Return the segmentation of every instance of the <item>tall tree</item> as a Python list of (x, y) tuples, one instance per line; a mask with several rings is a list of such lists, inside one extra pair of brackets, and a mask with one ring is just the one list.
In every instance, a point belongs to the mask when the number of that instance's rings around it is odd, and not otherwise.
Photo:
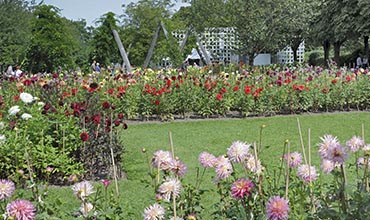
[(339, 64), (343, 63), (340, 59), (340, 53), (342, 45), (348, 40), (352, 38), (358, 38), (358, 33), (356, 29), (355, 20), (359, 15), (357, 8), (357, 0), (325, 0), (319, 3), (318, 9), (319, 13), (316, 17), (316, 22), (312, 24), (314, 30), (312, 36), (321, 41), (324, 49), (324, 56), (325, 64), (328, 64), (329, 58), (330, 46), (333, 45), (334, 49), (334, 61)]
[(332, 17), (330, 16), (326, 16), (326, 13), (330, 13), (328, 11), (329, 8), (327, 0), (323, 0), (325, 1), (322, 1), (317, 5), (315, 9), (318, 13), (314, 19), (314, 22), (311, 23), (311, 30), (312, 30), (310, 38), (313, 42), (319, 42), (319, 44), (323, 46), (324, 54), (324, 59), (325, 65), (328, 63), (331, 44), (331, 39), (333, 38), (332, 23)]
[[(136, 3), (131, 3), (124, 7), (125, 14), (124, 21), (124, 34), (123, 40), (128, 52), (130, 61), (133, 65), (142, 66), (146, 57), (148, 51), (159, 24), (162, 20), (170, 34), (172, 25), (170, 20), (171, 14), (170, 10), (173, 5), (171, 0), (140, 0)], [(156, 43), (151, 64), (157, 64), (164, 58), (169, 57), (172, 59), (175, 57), (178, 50), (178, 45), (172, 41), (165, 38), (164, 34), (161, 29)], [(171, 34), (167, 35), (171, 38)]]
[(223, 0), (189, 0), (188, 2), (191, 4), (190, 9), (190, 13), (188, 13), (188, 17), (185, 17), (187, 25), (193, 27), (196, 31), (201, 32), (206, 28), (221, 27), (230, 27), (230, 22), (231, 18), (227, 6), (227, 1)]
[(29, 45), (29, 41), (31, 33), (30, 24), (30, 18), (33, 16), (27, 5), (24, 1), (18, 0), (4, 0), (0, 2), (0, 25), (1, 29), (0, 36), (0, 69), (6, 65), (21, 65), (25, 61), (26, 53), (27, 49)]
[(118, 47), (115, 42), (112, 30), (120, 31), (117, 25), (118, 20), (113, 12), (108, 12), (101, 17), (96, 23), (100, 25), (93, 31), (92, 44), (93, 52), (92, 50), (91, 58), (95, 60), (103, 65), (107, 66), (117, 62), (122, 63), (122, 59), (120, 55)]
[(90, 67), (90, 61), (89, 56), (92, 50), (91, 43), (92, 38), (92, 34), (88, 31), (87, 24), (85, 20), (72, 21), (67, 19), (64, 19), (65, 24), (68, 32), (69, 32), (71, 37), (76, 40), (76, 47), (72, 54), (72, 57), (76, 66), (81, 67)]
[(370, 17), (370, 2), (367, 0), (357, 0), (358, 6), (357, 4), (357, 8), (359, 11), (359, 16), (356, 17), (356, 27), (363, 39), (364, 45), (364, 49), (365, 57), (366, 55), (368, 59), (370, 55), (369, 52), (369, 45), (370, 25), (370, 21), (369, 23)]
[(293, 53), (294, 62), (298, 62), (298, 57), (297, 52), (300, 45), (309, 35), (310, 31), (310, 22), (314, 15), (314, 5), (317, 1), (307, 0), (287, 0), (283, 2), (284, 6), (282, 9), (282, 17), (281, 21), (282, 21), (280, 26), (283, 30), (285, 37), (287, 45), (291, 46)]
[(53, 6), (47, 5), (40, 5), (35, 8), (33, 20), (31, 20), (32, 34), (30, 46), (28, 53), (29, 65), (29, 70), (32, 72), (49, 72), (54, 71), (59, 67), (69, 67), (74, 66), (73, 53), (78, 46), (75, 39), (71, 35), (66, 27), (63, 19), (59, 14), (59, 9)]
[(340, 51), (342, 46), (345, 42), (351, 38), (355, 37), (357, 39), (359, 35), (358, 28), (356, 31), (355, 19), (360, 16), (359, 11), (357, 8), (358, 0), (339, 0), (337, 1), (331, 0), (329, 6), (332, 10), (336, 12), (332, 16), (333, 21), (332, 25), (334, 32), (333, 44), (334, 46), (334, 59), (336, 63), (341, 64), (340, 55)]
[(281, 25), (283, 17), (283, 7), (282, 0), (251, 0), (247, 1), (243, 0), (229, 0), (230, 8), (233, 16), (231, 25), (236, 28), (237, 33), (240, 44), (238, 49), (241, 54), (248, 56), (250, 66), (253, 66), (254, 58), (260, 53), (264, 51), (267, 52), (274, 52), (283, 47), (285, 43), (283, 33), (279, 27)]

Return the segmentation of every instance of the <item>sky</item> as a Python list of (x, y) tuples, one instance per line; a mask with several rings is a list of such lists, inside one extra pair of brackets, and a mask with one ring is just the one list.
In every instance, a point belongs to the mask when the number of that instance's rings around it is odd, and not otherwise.
[[(101, 17), (104, 14), (108, 12), (112, 12), (119, 15), (123, 14), (122, 6), (123, 4), (127, 5), (132, 2), (136, 2), (139, 0), (44, 0), (44, 4), (53, 5), (57, 7), (61, 10), (61, 16), (65, 17), (71, 20), (76, 20), (85, 19), (88, 25), (94, 26), (94, 21)], [(177, 3), (175, 8), (180, 8), (185, 3)]]

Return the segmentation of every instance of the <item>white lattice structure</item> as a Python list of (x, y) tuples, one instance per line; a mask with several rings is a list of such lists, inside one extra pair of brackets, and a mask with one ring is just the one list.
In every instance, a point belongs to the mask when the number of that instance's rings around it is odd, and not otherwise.
[[(293, 51), (290, 46), (288, 46), (281, 51), (277, 53), (277, 62), (283, 64), (289, 64), (294, 62)], [(297, 59), (299, 63), (305, 62), (304, 61), (304, 56), (305, 46), (304, 42), (302, 42), (299, 47), (297, 51)]]
[[(202, 33), (198, 35), (205, 49), (209, 52), (211, 57), (211, 61), (216, 62), (229, 62), (238, 61), (238, 56), (232, 53), (232, 48), (236, 48), (237, 39), (234, 28), (208, 28)], [(181, 30), (176, 32), (172, 33), (174, 37), (178, 39), (179, 44), (181, 44), (185, 37), (186, 31)]]
[[(241, 58), (239, 55), (235, 54), (233, 48), (237, 48), (238, 41), (236, 33), (234, 28), (227, 27), (225, 28), (210, 28), (206, 29), (203, 33), (199, 34), (201, 41), (206, 50), (210, 53), (212, 63), (213, 62), (238, 63)], [(277, 53), (277, 63), (293, 63), (293, 53), (291, 47), (287, 46), (286, 48), (281, 51)], [(181, 30), (172, 33), (177, 40), (180, 45), (185, 38), (186, 32), (185, 30)], [(304, 62), (304, 42), (302, 42), (299, 47), (297, 52), (298, 58), (298, 62)]]

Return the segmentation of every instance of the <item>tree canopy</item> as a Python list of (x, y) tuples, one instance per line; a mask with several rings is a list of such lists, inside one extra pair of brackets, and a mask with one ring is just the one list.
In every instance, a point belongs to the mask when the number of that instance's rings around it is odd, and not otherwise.
[(33, 16), (27, 4), (20, 0), (5, 0), (0, 2), (0, 25), (1, 29), (0, 36), (0, 67), (1, 65), (4, 69), (4, 65), (20, 65), (24, 63), (26, 58), (26, 53), (28, 48), (29, 40), (31, 36), (30, 19)]

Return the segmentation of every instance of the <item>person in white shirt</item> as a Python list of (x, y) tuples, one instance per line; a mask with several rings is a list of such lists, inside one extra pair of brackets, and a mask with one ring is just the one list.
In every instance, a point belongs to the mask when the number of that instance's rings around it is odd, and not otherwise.
[(24, 71), (20, 70), (20, 66), (18, 66), (17, 65), (16, 70), (14, 73), (15, 77), (18, 77), (16, 78), (20, 77), (23, 72)]
[(13, 76), (14, 78), (15, 74), (13, 70), (12, 66), (8, 66), (6, 73), (5, 72), (6, 77), (12, 77)]
[(362, 59), (360, 55), (359, 55), (356, 60), (356, 68), (361, 68), (362, 66)]

